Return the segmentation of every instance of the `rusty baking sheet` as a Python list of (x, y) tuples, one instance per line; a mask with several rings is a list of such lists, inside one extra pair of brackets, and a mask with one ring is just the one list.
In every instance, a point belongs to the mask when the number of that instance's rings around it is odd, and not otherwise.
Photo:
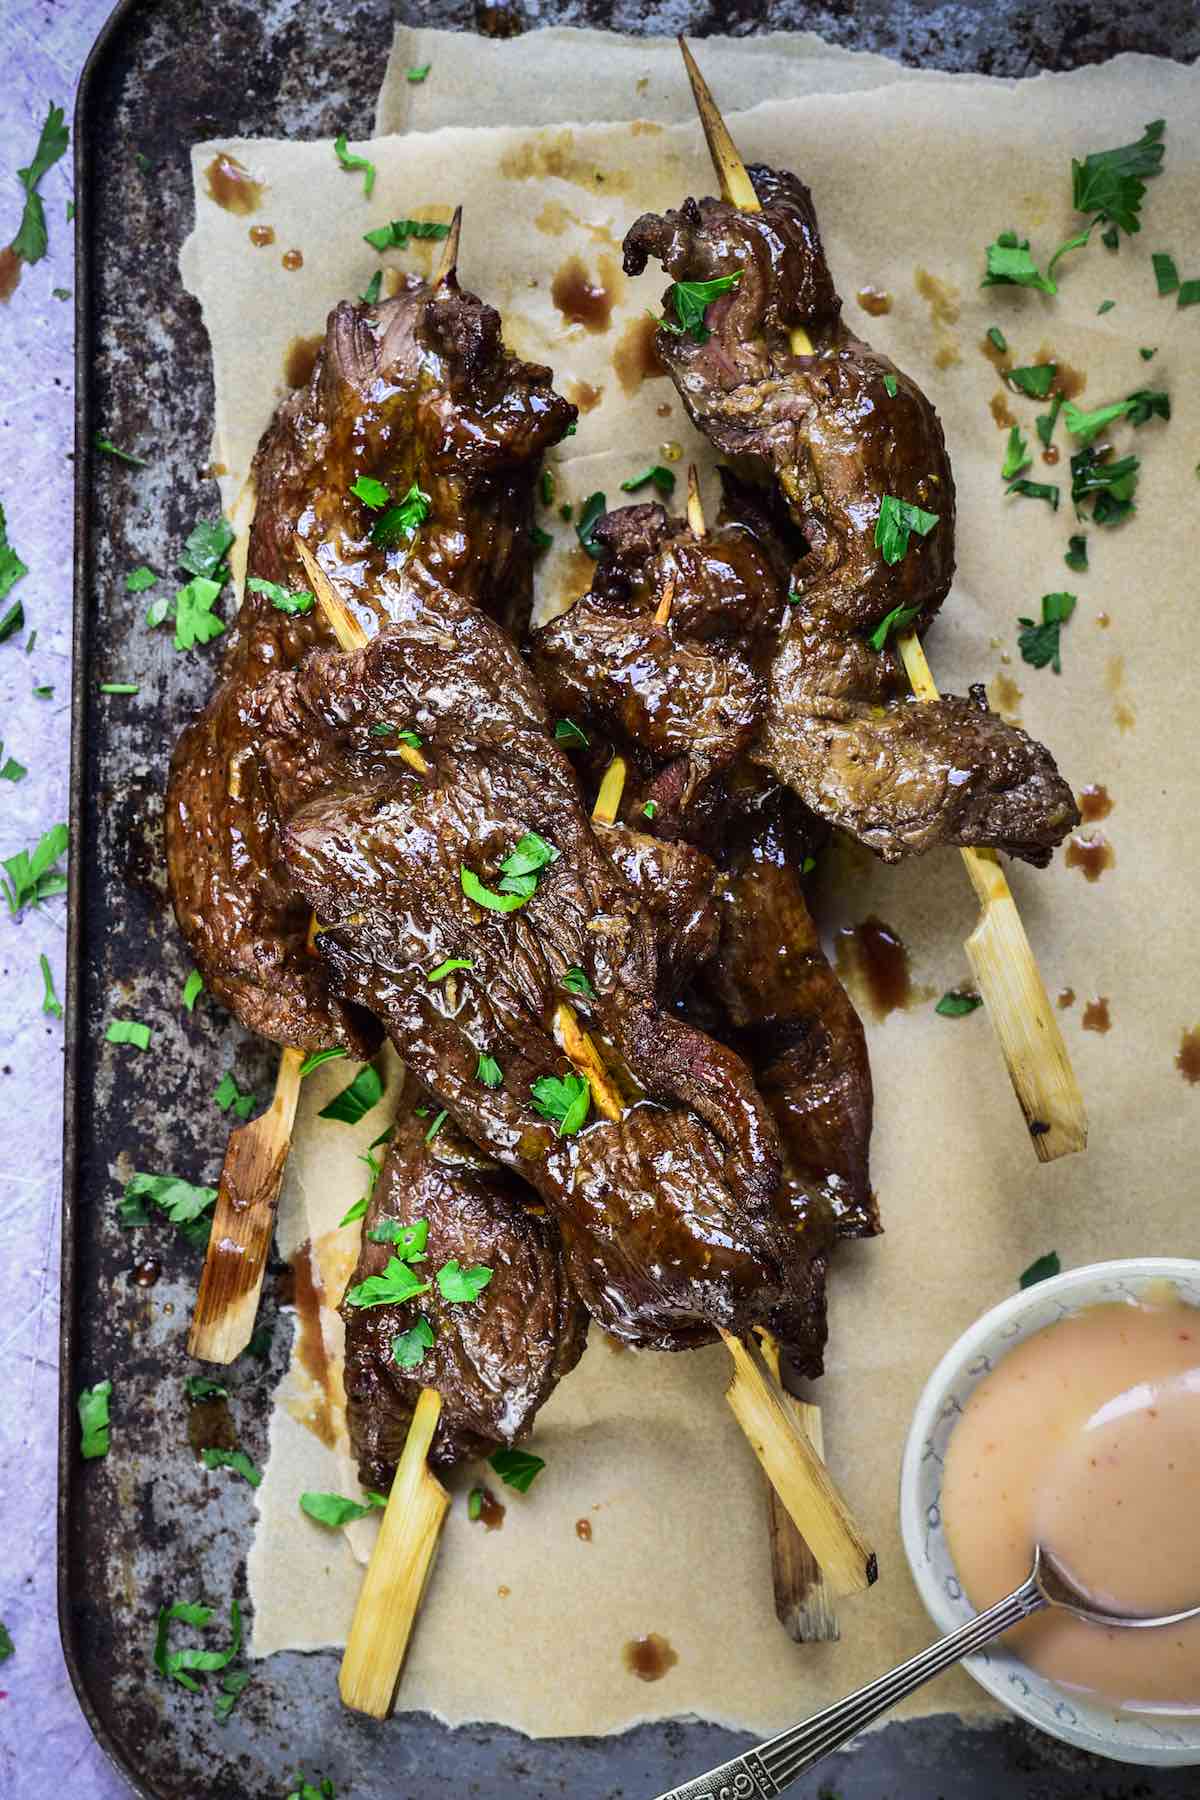
[[(191, 222), (189, 143), (218, 135), (367, 136), (393, 23), (382, 0), (125, 1), (98, 42), (81, 85), (75, 131), (78, 273), (75, 655), (66, 1099), (59, 1584), (63, 1637), (71, 1674), (93, 1730), (138, 1794), (162, 1800), (278, 1800), (298, 1769), (331, 1777), (340, 1800), (435, 1800), (455, 1794), (642, 1800), (746, 1746), (744, 1738), (693, 1722), (666, 1723), (610, 1739), (533, 1742), (490, 1726), (450, 1731), (425, 1715), (375, 1725), (340, 1708), (335, 1654), (281, 1654), (259, 1664), (228, 1725), (214, 1722), (211, 1702), (158, 1679), (149, 1660), (159, 1604), (201, 1596), (220, 1608), (244, 1593), (254, 1494), (245, 1482), (212, 1480), (188, 1447), (185, 1336), (200, 1260), (175, 1233), (154, 1238), (161, 1275), (146, 1288), (131, 1273), (150, 1233), (133, 1240), (116, 1219), (119, 1179), (135, 1166), (215, 1182), (225, 1135), (209, 1101), (211, 1069), (233, 1068), (242, 1087), (269, 1092), (276, 1056), (206, 1002), (191, 1016), (179, 1004), (189, 962), (166, 908), (161, 836), (165, 750), (180, 718), (207, 696), (212, 664), (172, 653), (168, 640), (143, 628), (144, 597), (124, 593), (124, 572), (142, 563), (168, 572), (192, 523), (218, 503), (206, 474), (212, 401), (207, 345), (195, 303), (180, 289), (175, 258)], [(418, 10), (421, 22), (504, 34), (551, 21), (661, 32), (808, 26), (844, 44), (943, 67), (1012, 75), (1091, 60), (1128, 48), (1192, 57), (1200, 51), (1200, 23), (1190, 0), (1149, 0), (1132, 13), (1124, 5), (935, 3), (664, 0), (652, 9), (630, 0), (531, 0), (519, 9), (440, 0)], [(973, 1800), (1182, 1799), (1195, 1791), (1189, 1773), (1140, 1773), (1096, 1762), (1013, 1724), (971, 1734), (951, 1718), (888, 1727), (795, 1790), (811, 1797), (827, 1786), (842, 1800)], [(281, 1312), (289, 1272), (276, 1262), (267, 1273), (262, 1318), (275, 1329), (267, 1359), (242, 1358), (230, 1373), (230, 1412), (239, 1443), (262, 1464), (270, 1394), (286, 1363), (292, 1316)], [(119, 1384), (121, 1424), (105, 1461), (79, 1462), (73, 1400), (78, 1388), (109, 1375)], [(154, 1029), (154, 1056), (124, 1059), (110, 1075), (95, 1049), (115, 999)], [(133, 671), (142, 683), (140, 705), (125, 712), (98, 704), (95, 685)], [(139, 475), (89, 447), (98, 427), (151, 462)], [(530, 1644), (553, 1680), (552, 1646)]]

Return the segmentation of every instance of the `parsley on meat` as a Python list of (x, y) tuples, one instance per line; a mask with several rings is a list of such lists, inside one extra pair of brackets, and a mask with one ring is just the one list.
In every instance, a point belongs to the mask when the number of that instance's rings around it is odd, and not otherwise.
[(426, 973), (426, 979), (431, 983), (438, 983), (453, 971), (474, 971), (474, 964), (470, 960), (459, 958), (449, 958)]
[(572, 966), (563, 975), (561, 985), (565, 990), (592, 1001), (597, 999), (596, 992), (583, 969), (577, 966)]
[(378, 510), (386, 506), (391, 497), (390, 490), (387, 485), (373, 477), (366, 475), (358, 477), (350, 487), (349, 492), (360, 500), (371, 510)]
[(448, 1117), (448, 1110), (443, 1108), (434, 1117), (425, 1135), (424, 1142), (427, 1147), (439, 1135)]
[(81, 1456), (90, 1461), (107, 1455), (110, 1447), (110, 1419), (109, 1402), (114, 1388), (111, 1380), (105, 1380), (89, 1388), (82, 1389), (76, 1401), (81, 1430)]
[(315, 603), (315, 596), (307, 590), (292, 592), (280, 585), (258, 577), (249, 577), (246, 583), (248, 589), (269, 599), (274, 608), (290, 615), (301, 615), (310, 611)]
[(1018, 636), (1018, 645), (1023, 661), (1036, 668), (1042, 668), (1049, 664), (1057, 675), (1061, 673), (1061, 629), (1074, 612), (1077, 603), (1076, 596), (1063, 591), (1042, 596), (1042, 618), (1040, 624), (1025, 616), (1018, 620), (1023, 628)]
[(920, 606), (907, 607), (899, 606), (894, 608), (885, 616), (868, 636), (868, 643), (878, 652), (882, 653), (889, 635), (902, 633), (916, 618), (920, 612)]
[(393, 1255), (389, 1259), (382, 1274), (369, 1276), (362, 1282), (350, 1288), (345, 1295), (345, 1304), (356, 1307), (368, 1307), (380, 1305), (403, 1304), (428, 1292), (431, 1284), (421, 1280), (401, 1257)]
[(479, 1264), (463, 1269), (457, 1259), (451, 1259), (438, 1270), (436, 1276), (438, 1287), (444, 1299), (452, 1303), (468, 1303), (476, 1301), (492, 1278), (493, 1272), (490, 1268)]
[(911, 533), (926, 537), (939, 521), (939, 515), (925, 511), (914, 503), (886, 494), (882, 498), (874, 536), (875, 545), (881, 550), (884, 561), (891, 566), (901, 561), (908, 551)]
[(544, 1118), (556, 1124), (559, 1137), (573, 1135), (581, 1129), (587, 1119), (591, 1102), (590, 1083), (586, 1077), (574, 1073), (564, 1077), (548, 1076), (540, 1077), (531, 1084), (532, 1103), (536, 1111)]
[(389, 506), (374, 523), (371, 532), (371, 541), (380, 547), (393, 548), (412, 539), (429, 514), (432, 504), (430, 496), (414, 481), (408, 491), (398, 503)]
[(38, 191), (42, 178), (64, 154), (68, 143), (68, 133), (62, 108), (51, 104), (30, 165), (17, 170), (17, 177), (25, 193), (24, 207), (18, 231), (9, 248), (27, 264), (34, 264), (46, 255), (48, 240), (43, 201)]
[(883, 383), (885, 390), (889, 397), (894, 398), (898, 395), (898, 382), (895, 376), (890, 374), (885, 374), (883, 378)]
[(360, 299), (367, 305), (376, 305), (380, 299), (383, 271), (378, 268), (369, 280), (367, 287), (360, 295)]
[(598, 521), (606, 513), (606, 494), (602, 491), (596, 491), (583, 502), (579, 520), (576, 526), (576, 534), (583, 549), (594, 559), (598, 559), (601, 550), (594, 537), (594, 529)]
[(349, 172), (359, 170), (363, 171), (363, 193), (365, 198), (370, 198), (373, 192), (377, 173), (375, 165), (369, 160), (348, 150), (345, 133), (338, 135), (334, 143), (334, 151), (343, 169)]
[(426, 1318), (419, 1316), (413, 1325), (392, 1339), (392, 1355), (398, 1367), (407, 1370), (417, 1367), (424, 1359), (426, 1352), (432, 1347), (435, 1340), (432, 1326)]
[(476, 1071), (476, 1078), (484, 1085), (490, 1089), (498, 1089), (503, 1083), (503, 1072), (498, 1062), (489, 1055), (481, 1053), (478, 1059)]
[(506, 1485), (521, 1493), (526, 1493), (536, 1478), (546, 1466), (544, 1459), (524, 1450), (503, 1447), (496, 1450), (488, 1460), (490, 1465)]
[(585, 733), (572, 720), (565, 718), (557, 721), (554, 730), (554, 736), (556, 741), (571, 748), (588, 748), (589, 740)]
[(429, 1225), (427, 1219), (418, 1219), (406, 1225), (394, 1220), (385, 1220), (376, 1225), (368, 1235), (371, 1241), (392, 1244), (395, 1255), (405, 1262), (411, 1263), (426, 1260), (425, 1255), (428, 1238)]
[(460, 880), (463, 892), (470, 899), (491, 911), (506, 913), (514, 911), (527, 902), (535, 892), (541, 870), (559, 858), (561, 852), (534, 831), (522, 836), (515, 849), (500, 863), (501, 876), (498, 892), (486, 887), (475, 873), (464, 866), (460, 868)]
[[(743, 271), (739, 270), (732, 274), (700, 282), (676, 282), (666, 291), (664, 316), (656, 321), (662, 327), (678, 335), (688, 335), (698, 344), (705, 343), (711, 334), (705, 322), (706, 308), (721, 295), (730, 291), (740, 282)], [(666, 310), (674, 310), (674, 321), (666, 315)]]
[(67, 875), (56, 866), (69, 848), (69, 831), (66, 823), (60, 823), (44, 834), (32, 850), (24, 850), (0, 863), (6, 874), (0, 878), (0, 890), (4, 894), (11, 916), (15, 918), (28, 906), (36, 907), (46, 899), (66, 890), (68, 886)]

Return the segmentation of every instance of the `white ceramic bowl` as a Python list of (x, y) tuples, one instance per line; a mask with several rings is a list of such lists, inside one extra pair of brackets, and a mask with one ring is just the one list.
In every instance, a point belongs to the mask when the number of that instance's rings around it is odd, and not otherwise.
[[(937, 1628), (944, 1634), (974, 1615), (956, 1574), (943, 1529), (940, 1508), (944, 1454), (955, 1423), (971, 1391), (1007, 1350), (1046, 1326), (1099, 1302), (1138, 1299), (1153, 1282), (1172, 1281), (1185, 1301), (1200, 1308), (1200, 1262), (1181, 1259), (1145, 1258), (1095, 1264), (1061, 1274), (1011, 1296), (977, 1321), (944, 1356), (923, 1391), (907, 1441), (901, 1473), (900, 1512), (903, 1541), (916, 1585)], [(1200, 1763), (1200, 1718), (1118, 1713), (1067, 1691), (994, 1645), (962, 1665), (1004, 1706), (1049, 1734), (1100, 1756), (1143, 1765), (1190, 1765)]]

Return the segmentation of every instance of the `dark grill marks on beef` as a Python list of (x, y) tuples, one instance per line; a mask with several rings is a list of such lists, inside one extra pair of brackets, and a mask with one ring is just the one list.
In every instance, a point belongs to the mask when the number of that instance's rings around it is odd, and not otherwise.
[[(926, 630), (950, 588), (954, 565), (954, 486), (940, 425), (930, 402), (909, 378), (845, 327), (821, 246), (809, 192), (792, 174), (759, 166), (750, 171), (763, 211), (746, 215), (722, 200), (689, 201), (676, 212), (639, 218), (625, 238), (625, 268), (636, 275), (656, 256), (675, 280), (702, 280), (743, 271), (737, 287), (708, 306), (706, 343), (660, 328), (655, 342), (697, 427), (744, 473), (771, 492), (755, 509), (789, 555), (792, 604), (772, 667), (764, 727), (754, 753), (816, 812), (854, 834), (889, 862), (940, 843), (992, 845), (1041, 864), (1078, 820), (1074, 800), (1048, 752), (1021, 731), (953, 696), (925, 704), (913, 700), (895, 651), (873, 652), (866, 637), (894, 607), (916, 608), (915, 629)], [(889, 566), (873, 541), (881, 500), (888, 493), (939, 515), (939, 522), (925, 538), (913, 533), (906, 556)], [(812, 356), (792, 354), (787, 331), (802, 323), (815, 348)]]
[[(688, 830), (717, 802), (720, 775), (746, 750), (761, 728), (766, 697), (766, 669), (783, 610), (778, 584), (751, 534), (732, 524), (700, 539), (658, 504), (629, 506), (605, 515), (594, 529), (601, 551), (591, 589), (565, 613), (532, 633), (530, 659), (550, 709), (605, 731), (653, 784), (643, 797), (655, 801), (654, 833), (672, 837)], [(668, 593), (672, 598), (668, 621), (656, 624), (655, 610)]]
[[(297, 533), (306, 538), (370, 633), (390, 611), (409, 614), (444, 583), (522, 630), (532, 601), (532, 493), (542, 452), (563, 435), (576, 410), (552, 392), (549, 370), (519, 362), (504, 350), (496, 311), (450, 283), (437, 288), (411, 277), (401, 294), (374, 307), (343, 303), (333, 311), (310, 383), (283, 402), (257, 453), (254, 469), (258, 500), (246, 572), (298, 592), (310, 585), (294, 546)], [(226, 651), (222, 682), (210, 704), (182, 733), (172, 760), (166, 815), (168, 873), (177, 919), (211, 992), (260, 1035), (307, 1049), (337, 1045), (363, 1056), (377, 1040), (377, 1028), (330, 993), (324, 967), (307, 950), (308, 908), (292, 888), (279, 856), (275, 807), (261, 777), (258, 731), (246, 712), (246, 698), (264, 675), (294, 666), (309, 649), (331, 641), (317, 610), (295, 617), (274, 608), (267, 597), (247, 591)], [(378, 548), (369, 542), (374, 515), (348, 489), (364, 473), (385, 482), (399, 499), (416, 480), (431, 500), (431, 512), (410, 547)]]
[[(362, 1244), (352, 1286), (383, 1271), (394, 1249), (369, 1235), (385, 1224), (429, 1224), (425, 1260), (413, 1266), (431, 1291), (404, 1305), (341, 1306), (346, 1329), (345, 1379), (349, 1430), (365, 1488), (389, 1487), (422, 1386), (437, 1387), (444, 1401), (429, 1460), (440, 1468), (526, 1437), (536, 1412), (583, 1352), (587, 1321), (566, 1277), (558, 1228), (524, 1184), (469, 1145), (448, 1125), (427, 1145), (430, 1105), (418, 1116), (419, 1093), (406, 1093), (392, 1141), (364, 1220)], [(441, 1297), (435, 1272), (453, 1258), (464, 1268), (480, 1264), (492, 1270), (492, 1278), (476, 1302), (450, 1303)], [(395, 1361), (393, 1341), (420, 1317), (433, 1327), (435, 1342), (415, 1368), (404, 1371)]]
[[(295, 792), (308, 793), (283, 832), (283, 851), (296, 884), (323, 923), (319, 946), (337, 992), (379, 1015), (413, 1073), (470, 1138), (535, 1187), (560, 1222), (569, 1280), (604, 1327), (634, 1343), (669, 1349), (709, 1341), (717, 1325), (740, 1331), (799, 1298), (808, 1272), (774, 1206), (780, 1166), (775, 1129), (739, 1057), (659, 1006), (655, 923), (618, 876), (582, 811), (570, 768), (554, 745), (540, 698), (509, 640), (480, 615), (460, 620), (450, 641), (426, 614), (424, 622), (391, 628), (355, 656), (322, 655), (264, 684), (255, 697), (270, 763), (305, 761)], [(572, 965), (584, 969), (598, 1000), (569, 996), (588, 1029), (614, 1047), (643, 1093), (616, 1122), (596, 1119), (575, 1136), (560, 1137), (530, 1104), (533, 1080), (570, 1071), (552, 1033), (563, 973)], [(479, 907), (463, 896), (459, 869), (466, 865), (493, 889), (501, 859), (530, 830), (559, 849), (525, 906), (505, 916)], [(414, 721), (431, 771), (423, 777), (375, 747), (370, 724), (391, 718)], [(490, 1091), (475, 1077), (481, 1051), (498, 1060), (504, 1084)], [(427, 972), (448, 957), (463, 957), (473, 968), (431, 984)]]

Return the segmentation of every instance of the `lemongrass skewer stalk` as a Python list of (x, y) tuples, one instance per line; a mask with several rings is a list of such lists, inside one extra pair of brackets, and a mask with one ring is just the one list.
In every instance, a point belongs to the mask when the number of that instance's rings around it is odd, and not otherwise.
[[(814, 1554), (788, 1514), (773, 1486), (766, 1489), (776, 1616), (794, 1642), (836, 1641), (840, 1635), (834, 1598)], [(783, 1385), (779, 1343), (771, 1332), (759, 1327), (758, 1332), (762, 1356), (783, 1397), (784, 1406), (813, 1447), (816, 1456), (825, 1461), (821, 1409), (794, 1396)]]
[[(1087, 1118), (1080, 1088), (1014, 899), (995, 851), (967, 847), (961, 852), (982, 909), (980, 921), (965, 946), (1039, 1160), (1045, 1162), (1086, 1149)], [(680, 38), (680, 46), (723, 197), (743, 210), (761, 210), (746, 168), (686, 43)], [(918, 637), (909, 631), (900, 636), (897, 646), (915, 695), (922, 700), (938, 699), (938, 692)], [(812, 354), (812, 342), (799, 326), (791, 331), (791, 348), (798, 354)]]

